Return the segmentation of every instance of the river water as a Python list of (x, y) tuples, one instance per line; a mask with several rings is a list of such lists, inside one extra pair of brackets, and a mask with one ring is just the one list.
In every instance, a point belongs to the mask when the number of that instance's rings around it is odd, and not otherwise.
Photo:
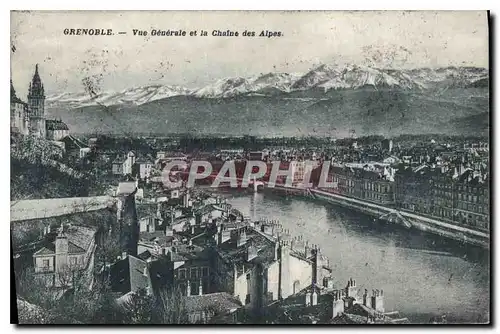
[(267, 193), (226, 192), (222, 193), (235, 208), (254, 219), (270, 219), (277, 220), (295, 236), (301, 235), (311, 243), (319, 245), (321, 252), (329, 257), (336, 287), (344, 287), (348, 279), (352, 277), (361, 289), (383, 289), (385, 297), (384, 303), (386, 311), (398, 310), (401, 315), (409, 318), (412, 323), (429, 323), (431, 318), (445, 315), (448, 323), (483, 323), (489, 320), (490, 289), (489, 252), (435, 236), (397, 226), (378, 223), (371, 218), (331, 204), (295, 197), (288, 197)]

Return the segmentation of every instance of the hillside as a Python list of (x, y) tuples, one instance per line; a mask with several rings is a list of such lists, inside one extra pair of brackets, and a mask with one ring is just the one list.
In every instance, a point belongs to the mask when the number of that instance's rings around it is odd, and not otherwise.
[(49, 198), (64, 197), (85, 196), (88, 190), (90, 180), (86, 176), (61, 162), (62, 156), (62, 152), (60, 148), (50, 142), (33, 137), (17, 138), (11, 146), (11, 200), (29, 199), (36, 198)]
[(341, 137), (349, 135), (349, 130), (354, 129), (358, 135), (385, 135), (438, 133), (449, 134), (475, 134), (476, 128), (469, 128), (462, 122), (468, 122), (466, 118), (488, 112), (488, 95), (483, 89), (473, 88), (453, 88), (441, 93), (431, 94), (410, 91), (378, 90), (366, 88), (355, 90), (335, 90), (316, 98), (299, 96), (294, 93), (284, 96), (267, 97), (259, 96), (240, 96), (222, 99), (207, 99), (188, 96), (179, 96), (155, 101), (137, 106), (133, 105), (117, 105), (109, 107), (89, 106), (72, 110), (64, 109), (52, 109), (52, 113), (65, 120), (74, 132), (88, 132), (95, 131), (103, 133), (125, 134), (130, 133), (199, 133), (203, 134), (222, 133), (230, 135), (248, 134), (266, 136), (335, 135)]

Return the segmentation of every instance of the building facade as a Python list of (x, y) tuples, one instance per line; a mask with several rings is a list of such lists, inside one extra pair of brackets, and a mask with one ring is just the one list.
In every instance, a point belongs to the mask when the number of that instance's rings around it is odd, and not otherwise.
[(35, 274), (44, 281), (47, 287), (71, 287), (76, 278), (80, 278), (87, 274), (90, 278), (92, 275), (94, 262), (93, 257), (95, 250), (95, 238), (96, 230), (86, 227), (81, 226), (61, 225), (54, 241), (48, 244), (34, 253), (33, 256)]

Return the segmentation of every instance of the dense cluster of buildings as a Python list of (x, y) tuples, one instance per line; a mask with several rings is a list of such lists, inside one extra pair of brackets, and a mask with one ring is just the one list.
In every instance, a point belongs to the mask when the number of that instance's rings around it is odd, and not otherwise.
[[(274, 162), (280, 161), (280, 169), (291, 171), (286, 175), (279, 175), (276, 182), (285, 184), (291, 176), (291, 185), (300, 187), (303, 183), (306, 173), (310, 173), (310, 180), (315, 187), (318, 183), (321, 167), (326, 160), (331, 162), (328, 178), (328, 182), (332, 182), (333, 187), (322, 190), (437, 219), (443, 221), (489, 232), (490, 209), (489, 204), (489, 149), (487, 143), (466, 142), (455, 145), (437, 143), (433, 140), (429, 143), (400, 146), (395, 146), (392, 140), (384, 139), (375, 149), (359, 145), (339, 146), (336, 151), (321, 151), (310, 148), (297, 149), (282, 147), (275, 147), (258, 151), (238, 149), (224, 149), (204, 154), (197, 153), (196, 157), (178, 152), (158, 152), (156, 158), (149, 156), (135, 158), (135, 153), (131, 152), (126, 156), (117, 158), (113, 163), (113, 173), (121, 175), (131, 174), (143, 180), (161, 175), (161, 169), (168, 162), (179, 159), (188, 162), (194, 159), (204, 159), (212, 161), (213, 173), (218, 173), (217, 167), (227, 160), (235, 160), (237, 178), (243, 177), (247, 160), (259, 160), (267, 163), (267, 172), (262, 179), (268, 178)], [(368, 158), (378, 159), (369, 162)]]
[[(155, 203), (141, 203), (136, 206), (126, 204), (135, 200), (136, 189), (120, 194), (122, 211), (120, 221), (128, 221), (128, 231), (123, 244), (123, 254), (117, 262), (111, 265), (108, 272), (115, 291), (120, 293), (118, 301), (124, 301), (140, 289), (146, 289), (151, 295), (166, 289), (178, 291), (188, 300), (194, 299), (208, 303), (221, 303), (233, 309), (244, 308), (251, 312), (257, 311), (279, 299), (283, 299), (306, 288), (314, 279), (320, 281), (332, 274), (327, 260), (318, 249), (298, 238), (294, 238), (278, 224), (273, 222), (251, 222), (221, 199), (200, 195), (193, 195), (184, 188), (171, 189), (166, 201)], [(201, 314), (192, 315), (198, 321), (207, 321), (216, 305), (211, 305)]]
[(340, 165), (334, 165), (330, 170), (330, 178), (333, 182), (334, 187), (322, 189), (322, 190), (378, 204), (431, 217), (443, 221), (489, 232), (490, 211), (489, 202), (489, 174), (487, 165), (483, 164), (474, 165), (461, 163), (456, 165), (452, 163), (439, 165), (426, 163), (416, 166), (401, 164), (397, 166), (391, 166), (377, 163), (356, 165), (347, 163)]
[[(279, 322), (281, 317), (275, 308), (284, 307), (295, 298), (306, 299), (301, 304), (303, 309), (317, 309), (320, 314), (325, 312), (318, 307), (327, 300), (330, 306), (327, 317), (320, 321), (330, 322), (341, 317), (354, 317), (359, 312), (352, 305), (362, 303), (355, 287), (355, 281), (351, 281), (346, 289), (334, 289), (331, 265), (317, 245), (311, 244), (300, 236), (294, 236), (276, 221), (252, 221), (233, 208), (223, 199), (180, 187), (167, 190), (162, 198), (141, 199), (137, 197), (139, 184), (135, 181), (121, 182), (117, 192), (116, 219), (120, 242), (121, 256), (98, 271), (102, 277), (108, 278), (117, 304), (125, 307), (134, 295), (143, 292), (151, 296), (167, 292), (178, 293), (191, 323), (224, 322), (241, 322), (258, 319), (267, 322)], [(85, 285), (91, 287), (93, 279), (97, 229), (65, 222), (58, 226), (48, 224), (44, 229), (42, 238), (32, 256), (37, 277), (42, 278), (47, 288), (63, 290), (72, 287), (76, 277), (88, 276)], [(363, 304), (369, 314), (375, 313), (384, 318), (383, 298), (374, 303)], [(361, 317), (363, 323), (373, 321), (363, 311)], [(336, 305), (340, 297), (344, 306)]]

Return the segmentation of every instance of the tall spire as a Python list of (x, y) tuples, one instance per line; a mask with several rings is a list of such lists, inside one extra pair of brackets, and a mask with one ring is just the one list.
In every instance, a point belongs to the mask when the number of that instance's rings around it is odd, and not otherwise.
[(35, 67), (35, 72), (31, 83), (30, 84), (29, 92), (28, 96), (35, 97), (44, 97), (44, 88), (42, 83), (41, 80), (38, 69), (38, 64), (36, 64)]

